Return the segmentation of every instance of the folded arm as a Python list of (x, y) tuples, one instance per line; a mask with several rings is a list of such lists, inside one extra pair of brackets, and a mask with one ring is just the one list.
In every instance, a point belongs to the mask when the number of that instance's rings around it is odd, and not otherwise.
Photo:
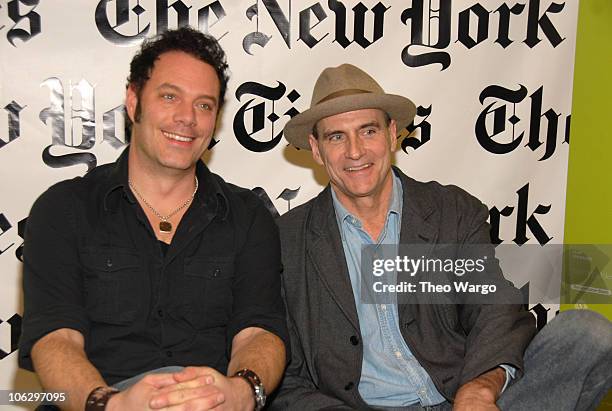
[(88, 360), (84, 350), (84, 340), (82, 334), (75, 330), (65, 328), (51, 332), (36, 342), (33, 347), (31, 353), (34, 366), (42, 385), (46, 390), (66, 393), (67, 402), (62, 404), (63, 408), (71, 410), (82, 410), (88, 395), (94, 388), (106, 385), (103, 378), (95, 367)]

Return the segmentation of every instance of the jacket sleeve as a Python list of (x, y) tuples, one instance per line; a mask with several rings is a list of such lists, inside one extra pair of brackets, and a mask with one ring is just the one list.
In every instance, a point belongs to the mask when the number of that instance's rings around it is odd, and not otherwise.
[(288, 328), (291, 342), (291, 359), (282, 382), (279, 388), (273, 397), (269, 409), (272, 410), (302, 410), (306, 411), (313, 410), (351, 410), (352, 408), (345, 404), (340, 400), (324, 393), (315, 386), (305, 363), (303, 349), (291, 317), (287, 315)]
[(486, 272), (490, 280), (498, 286), (497, 298), (514, 303), (469, 304), (459, 305), (459, 320), (467, 334), (464, 365), (459, 380), (459, 386), (502, 364), (511, 365), (517, 369), (517, 379), (523, 374), (523, 354), (535, 332), (535, 322), (532, 314), (525, 310), (524, 305), (515, 303), (521, 300), (520, 291), (509, 281), (505, 279), (495, 255), (494, 247), (490, 242), (490, 227), (487, 222), (488, 212), (487, 208), (475, 198), (468, 195), (459, 200), (459, 208), (464, 208), (463, 220), (460, 224), (460, 230), (463, 234), (461, 241), (465, 246), (478, 245), (489, 257)]

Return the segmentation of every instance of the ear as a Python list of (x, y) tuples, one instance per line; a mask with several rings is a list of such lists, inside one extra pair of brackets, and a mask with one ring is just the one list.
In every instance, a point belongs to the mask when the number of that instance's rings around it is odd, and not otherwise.
[(319, 149), (318, 140), (313, 136), (315, 135), (310, 134), (308, 138), (308, 141), (311, 148), (313, 158), (319, 165), (323, 165), (323, 163)]
[(390, 134), (390, 145), (391, 151), (395, 151), (397, 146), (397, 124), (395, 120), (391, 118), (388, 128), (388, 130)]
[(126, 90), (126, 97), (125, 101), (126, 109), (128, 116), (133, 123), (135, 122), (134, 117), (135, 119), (135, 111), (138, 101), (138, 97), (133, 85), (129, 85)]

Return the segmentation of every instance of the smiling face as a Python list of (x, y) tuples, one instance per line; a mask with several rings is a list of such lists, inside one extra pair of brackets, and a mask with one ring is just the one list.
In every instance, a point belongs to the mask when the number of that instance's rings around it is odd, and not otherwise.
[(332, 187), (341, 202), (346, 206), (366, 198), (379, 199), (384, 192), (390, 194), (392, 187), (391, 162), (392, 152), (395, 148), (397, 142), (395, 121), (391, 120), (388, 125), (384, 111), (376, 109), (364, 109), (339, 114), (322, 119), (317, 124), (318, 139), (310, 134), (309, 141), (315, 161), (325, 167), (329, 176)]
[[(161, 54), (154, 64), (150, 77), (138, 94), (131, 85), (127, 88), (126, 105), (128, 114), (133, 123), (130, 150), (130, 166), (141, 167), (151, 172), (182, 172), (193, 169), (197, 161), (208, 146), (214, 132), (219, 102), (220, 83), (213, 67), (206, 63), (184, 52), (174, 51)], [(135, 118), (137, 106), (141, 107), (137, 122)]]

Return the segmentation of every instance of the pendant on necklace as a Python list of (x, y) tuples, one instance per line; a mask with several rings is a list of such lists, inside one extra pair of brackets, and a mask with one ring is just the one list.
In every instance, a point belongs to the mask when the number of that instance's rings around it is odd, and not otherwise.
[(160, 221), (159, 225), (159, 229), (161, 233), (171, 233), (172, 231), (172, 224), (168, 221)]

